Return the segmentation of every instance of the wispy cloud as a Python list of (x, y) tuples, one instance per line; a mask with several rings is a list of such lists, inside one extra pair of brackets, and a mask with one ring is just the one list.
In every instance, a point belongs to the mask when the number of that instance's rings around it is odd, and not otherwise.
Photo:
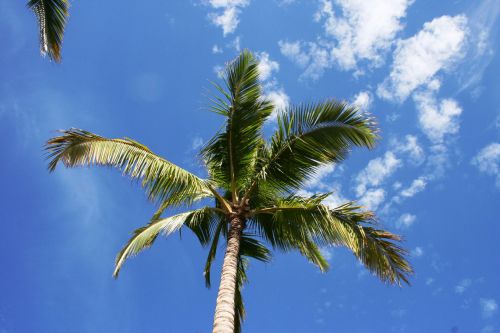
[(493, 316), (497, 311), (498, 309), (498, 305), (496, 301), (497, 300), (486, 298), (481, 298), (480, 301), (480, 305), (483, 317), (485, 318), (489, 318)]
[(250, 0), (208, 0), (207, 4), (211, 6), (215, 11), (209, 14), (209, 18), (212, 23), (217, 26), (223, 28), (223, 35), (226, 36), (234, 32), (239, 24), (239, 17), (242, 9), (249, 5)]
[(276, 61), (271, 59), (269, 54), (266, 52), (257, 52), (256, 56), (259, 62), (260, 79), (262, 83), (264, 92), (264, 97), (271, 101), (275, 107), (275, 111), (271, 118), (275, 119), (277, 113), (286, 109), (290, 103), (290, 99), (286, 92), (284, 88), (278, 84), (278, 79), (273, 75), (279, 71), (280, 67), (279, 63)]
[(388, 150), (382, 157), (376, 158), (370, 161), (366, 167), (357, 175), (356, 180), (357, 185), (356, 185), (355, 189), (358, 196), (362, 196), (366, 191), (368, 187), (374, 187), (380, 185), (399, 168), (402, 166), (402, 161), (392, 152)]
[(411, 214), (405, 213), (406, 214), (402, 214), (398, 219), (395, 224), (397, 229), (407, 229), (411, 226), (413, 225), (416, 220), (416, 216)]
[(362, 112), (368, 112), (373, 102), (373, 96), (371, 92), (364, 90), (366, 91), (361, 91), (357, 94), (355, 95), (351, 104), (356, 107)]
[(411, 253), (410, 253), (412, 257), (417, 258), (422, 257), (424, 255), (424, 251), (422, 247), (418, 246), (411, 250)]
[(468, 29), (467, 26), (467, 20), (464, 15), (452, 16), (442, 16), (424, 24), (423, 29), (414, 36), (404, 40), (399, 41), (395, 52), (391, 71), (388, 77), (378, 87), (377, 93), (381, 97), (390, 100), (402, 102), (417, 88), (425, 84), (429, 83), (438, 72), (451, 66), (462, 56)]
[(459, 294), (463, 294), (472, 284), (472, 280), (468, 278), (466, 278), (462, 280), (455, 286), (455, 293)]
[(459, 117), (463, 111), (462, 109), (456, 100), (448, 98), (444, 99), (439, 99), (435, 96), (435, 92), (431, 90), (415, 93), (414, 98), (418, 113), (419, 125), (426, 136), (434, 143), (438, 144), (443, 143), (446, 136), (458, 133), (459, 129)]
[(476, 166), (479, 170), (481, 172), (495, 177), (497, 187), (500, 187), (500, 143), (492, 143), (481, 149), (478, 153), (472, 160), (472, 164)]
[[(383, 55), (390, 47), (396, 35), (403, 27), (401, 20), (406, 16), (406, 12), (413, 0), (376, 0), (372, 1), (346, 0), (327, 1), (323, 0), (320, 8), (315, 15), (315, 20), (323, 23), (326, 37), (333, 38), (333, 44), (329, 50), (333, 60), (337, 63), (341, 69), (348, 70), (355, 69), (360, 61), (365, 60), (376, 66), (383, 63)], [(334, 2), (338, 10), (336, 14), (334, 10)]]
[(336, 66), (342, 70), (355, 70), (357, 75), (362, 74), (364, 70), (359, 67), (365, 63), (372, 67), (380, 66), (384, 61), (384, 56), (388, 51), (393, 43), (398, 32), (403, 28), (402, 20), (406, 15), (406, 11), (414, 0), (377, 0), (368, 2), (355, 0), (322, 0), (318, 10), (314, 16), (314, 20), (323, 25), (323, 34), (314, 41), (280, 41), (279, 45), (283, 54), (295, 62), (305, 70), (302, 77), (310, 79), (318, 79), (326, 69)]

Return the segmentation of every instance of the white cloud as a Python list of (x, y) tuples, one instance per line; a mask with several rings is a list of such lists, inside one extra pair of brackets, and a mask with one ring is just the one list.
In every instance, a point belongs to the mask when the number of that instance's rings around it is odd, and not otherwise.
[(290, 103), (290, 99), (283, 88), (284, 87), (279, 87), (277, 81), (273, 75), (275, 73), (279, 71), (280, 66), (278, 62), (274, 60), (272, 60), (267, 52), (257, 52), (255, 55), (259, 62), (258, 67), (263, 88), (263, 93), (264, 97), (271, 101), (275, 107), (275, 112), (271, 115), (271, 120), (275, 120), (278, 112), (282, 111), (286, 109)]
[(399, 217), (395, 224), (397, 229), (407, 229), (415, 222), (416, 218), (416, 216), (411, 214), (405, 213)]
[(376, 210), (381, 203), (385, 200), (385, 192), (383, 189), (379, 188), (377, 189), (371, 189), (365, 192), (364, 192), (363, 196), (359, 199), (359, 203), (363, 206), (364, 206), (371, 210)]
[(269, 54), (266, 52), (260, 52), (255, 54), (259, 62), (258, 69), (259, 69), (260, 77), (261, 80), (264, 81), (268, 80), (274, 72), (278, 72), (280, 67), (278, 62), (274, 61), (269, 58)]
[[(328, 207), (333, 209), (349, 201), (341, 195), (341, 185), (335, 182), (327, 185), (323, 184), (319, 187), (322, 192), (328, 191), (329, 192), (333, 192), (326, 199), (321, 202)], [(309, 197), (314, 196), (315, 192), (312, 187), (308, 190), (298, 190), (297, 195), (305, 197)]]
[[(335, 9), (331, 1), (323, 0), (321, 8), (315, 15), (315, 20), (320, 22), (324, 17), (324, 27), (326, 36), (334, 40), (334, 45), (328, 52), (341, 69), (348, 70), (356, 68), (359, 61), (366, 60), (375, 65), (383, 63), (383, 55), (390, 47), (396, 35), (403, 27), (400, 21), (406, 16), (406, 10), (414, 0), (374, 0), (370, 1), (358, 0), (335, 0)], [(334, 13), (338, 9), (339, 14)]]
[(469, 36), (469, 43), (471, 46), (468, 56), (464, 64), (460, 67), (459, 79), (463, 90), (480, 83), (486, 69), (494, 57), (495, 53), (495, 43), (498, 39), (498, 33), (497, 24), (500, 13), (500, 3), (496, 0), (483, 0), (474, 2), (475, 8), (466, 14), (469, 20), (470, 33)]
[(443, 69), (447, 69), (454, 64), (456, 60), (462, 57), (467, 33), (467, 20), (464, 15), (452, 16), (442, 16), (424, 24), (423, 29), (414, 36), (407, 39), (399, 41), (394, 56), (391, 72), (387, 78), (378, 87), (377, 93), (381, 97), (390, 100), (402, 102), (418, 87), (431, 81), (435, 74)]
[(216, 74), (219, 79), (222, 79), (224, 76), (224, 67), (220, 65), (215, 65), (213, 68), (214, 73)]
[(357, 185), (355, 189), (358, 196), (362, 196), (366, 191), (368, 186), (378, 186), (384, 182), (386, 178), (392, 175), (398, 168), (402, 166), (401, 160), (397, 158), (393, 152), (388, 151), (381, 157), (371, 160), (365, 168), (357, 175), (356, 180)]
[(494, 315), (498, 309), (498, 306), (496, 300), (492, 299), (481, 298), (480, 300), (480, 304), (482, 312), (484, 318), (488, 318)]
[(427, 184), (427, 181), (425, 177), (421, 176), (413, 181), (411, 185), (407, 188), (403, 189), (399, 194), (401, 196), (407, 198), (413, 197), (416, 194), (424, 190)]
[(462, 280), (455, 286), (455, 292), (458, 294), (462, 294), (471, 286), (472, 282), (472, 280), (468, 278), (466, 278)]
[(368, 91), (362, 91), (357, 94), (354, 97), (352, 104), (356, 107), (361, 111), (363, 112), (367, 112), (370, 108), (373, 102), (373, 98), (372, 94)]
[(223, 53), (222, 47), (221, 49), (218, 45), (214, 44), (216, 45), (213, 45), (212, 49), (212, 53), (214, 54), (218, 54)]
[(301, 67), (305, 69), (300, 78), (305, 78), (315, 80), (319, 79), (323, 74), (326, 69), (332, 66), (331, 58), (329, 48), (330, 43), (324, 41), (312, 42), (293, 42), (279, 41), (280, 50), (283, 55), (287, 57)]
[(333, 250), (329, 247), (323, 247), (319, 249), (323, 257), (328, 261), (330, 261), (333, 257)]
[(414, 99), (417, 108), (419, 124), (422, 130), (431, 141), (435, 143), (442, 143), (446, 135), (454, 134), (458, 133), (459, 127), (459, 117), (462, 113), (462, 109), (454, 99), (445, 99), (437, 100), (433, 91), (425, 91), (414, 94)]
[(480, 150), (478, 154), (473, 158), (472, 163), (474, 165), (479, 169), (479, 171), (496, 177), (496, 186), (500, 187), (500, 143), (492, 143)]
[(199, 137), (200, 136), (195, 136), (192, 141), (192, 143), (191, 147), (193, 150), (197, 150), (203, 146), (204, 142), (203, 138)]
[(398, 153), (405, 153), (409, 155), (410, 162), (415, 165), (419, 165), (423, 163), (425, 159), (425, 155), (423, 149), (419, 143), (417, 137), (413, 135), (406, 135), (403, 141), (401, 140), (393, 140), (390, 145), (393, 146), (394, 151)]
[(313, 175), (304, 185), (305, 188), (317, 188), (322, 189), (327, 188), (327, 186), (324, 182), (324, 178), (328, 177), (330, 175), (334, 172), (336, 168), (336, 164), (325, 164), (317, 168), (317, 169)]
[(303, 46), (301, 42), (295, 41), (297, 42), (289, 42), (280, 40), (278, 43), (280, 50), (282, 54), (298, 64), (299, 66), (304, 67), (308, 64), (310, 60), (310, 56), (302, 51)]
[(275, 107), (275, 111), (271, 117), (273, 119), (276, 117), (277, 113), (286, 109), (290, 103), (290, 98), (282, 88), (270, 90), (269, 91), (265, 93), (265, 97), (271, 101)]
[(419, 248), (418, 246), (414, 248), (411, 252), (411, 256), (417, 258), (423, 256), (424, 252), (424, 251), (420, 246)]
[(226, 36), (234, 32), (239, 24), (239, 14), (241, 13), (241, 9), (247, 6), (251, 2), (248, 0), (209, 0), (208, 3), (211, 7), (219, 11), (217, 12), (213, 12), (209, 14), (209, 18), (213, 24), (222, 28), (223, 30), (223, 35)]

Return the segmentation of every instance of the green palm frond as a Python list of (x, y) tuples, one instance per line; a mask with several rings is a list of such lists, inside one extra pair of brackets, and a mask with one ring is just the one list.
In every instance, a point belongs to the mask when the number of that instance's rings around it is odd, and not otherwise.
[(150, 247), (160, 234), (167, 236), (176, 231), (185, 225), (196, 225), (204, 223), (206, 220), (213, 219), (215, 214), (218, 214), (213, 208), (207, 207), (179, 214), (166, 218), (153, 220), (148, 224), (135, 230), (132, 237), (117, 255), (115, 263), (115, 269), (113, 275), (116, 279), (122, 266), (127, 258), (137, 255), (140, 252)]
[(359, 260), (373, 273), (384, 282), (401, 285), (402, 282), (408, 283), (408, 276), (412, 273), (412, 269), (405, 257), (406, 251), (396, 243), (401, 241), (400, 237), (387, 231), (374, 228), (374, 216), (372, 212), (361, 211), (361, 207), (350, 202), (331, 210), (320, 202), (326, 198), (326, 194), (305, 198), (293, 196), (277, 200), (274, 206), (254, 211), (252, 219), (255, 230), (276, 248), (287, 251), (297, 249), (309, 260), (324, 270), (328, 268), (328, 264), (321, 255), (318, 246), (342, 246), (350, 249)]
[(253, 190), (256, 183), (263, 180), (284, 191), (300, 188), (307, 179), (312, 176), (319, 166), (328, 163), (340, 163), (354, 146), (370, 148), (374, 146), (377, 136), (373, 119), (346, 104), (331, 100), (323, 103), (291, 107), (288, 111), (281, 113), (278, 117), (278, 128), (271, 140), (271, 144), (261, 152), (259, 162), (256, 168), (254, 181), (251, 190)]
[(205, 283), (207, 288), (210, 288), (211, 284), (211, 267), (214, 260), (215, 260), (220, 236), (223, 231), (223, 228), (227, 228), (226, 222), (221, 220), (217, 226), (213, 235), (211, 244), (206, 262), (203, 273), (205, 278)]
[(230, 191), (234, 199), (248, 181), (256, 162), (257, 151), (263, 143), (261, 136), (261, 130), (264, 122), (273, 111), (273, 107), (271, 103), (263, 99), (259, 80), (258, 63), (249, 51), (243, 51), (241, 55), (228, 65), (225, 72), (225, 81), (226, 89), (217, 86), (223, 97), (216, 100), (215, 110), (226, 117), (225, 125), (222, 130), (213, 137), (202, 150), (201, 155), (205, 162), (212, 179), (216, 181), (218, 186)]
[(42, 55), (48, 54), (50, 58), (59, 63), (61, 59), (61, 50), (65, 28), (69, 14), (69, 0), (29, 0), (27, 6), (34, 12), (37, 17), (39, 30), (40, 48)]
[(371, 212), (361, 211), (361, 206), (356, 206), (353, 202), (349, 202), (331, 211), (333, 218), (350, 229), (354, 237), (355, 241), (350, 248), (355, 256), (365, 265), (365, 267), (383, 281), (401, 286), (402, 282), (409, 284), (409, 276), (413, 273), (413, 269), (406, 259), (407, 251), (397, 244), (401, 241), (401, 237), (388, 231), (375, 228), (374, 221), (374, 214)]
[(153, 153), (145, 146), (130, 139), (108, 139), (89, 132), (77, 129), (62, 131), (63, 135), (50, 139), (46, 145), (49, 161), (48, 167), (50, 171), (54, 170), (60, 161), (67, 167), (88, 166), (96, 165), (116, 167), (133, 179), (139, 179), (151, 200), (156, 200), (170, 205), (189, 204), (204, 197), (213, 196), (212, 192), (205, 181), (185, 170)]

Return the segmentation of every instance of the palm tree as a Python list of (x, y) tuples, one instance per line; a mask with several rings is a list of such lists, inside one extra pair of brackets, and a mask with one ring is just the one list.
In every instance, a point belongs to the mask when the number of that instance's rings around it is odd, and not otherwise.
[(69, 13), (69, 0), (29, 0), (27, 5), (35, 14), (38, 20), (40, 47), (40, 51), (43, 55), (47, 55), (56, 62), (60, 62), (61, 58), (61, 50), (64, 32)]
[[(250, 258), (266, 262), (271, 258), (270, 248), (287, 252), (297, 250), (322, 271), (328, 270), (328, 264), (320, 250), (323, 246), (343, 246), (348, 248), (366, 267), (383, 281), (393, 284), (407, 283), (412, 270), (405, 258), (406, 251), (398, 245), (399, 236), (378, 228), (373, 214), (350, 202), (331, 209), (323, 203), (330, 193), (305, 197), (295, 194), (322, 164), (342, 162), (353, 147), (373, 147), (377, 136), (372, 119), (345, 104), (331, 100), (325, 102), (291, 107), (277, 116), (277, 130), (268, 142), (263, 137), (263, 125), (273, 111), (273, 105), (263, 97), (259, 80), (258, 63), (249, 51), (244, 51), (226, 67), (224, 80), (225, 88), (214, 84), (220, 94), (214, 97), (212, 109), (224, 118), (224, 126), (203, 148), (200, 155), (208, 171), (208, 179), (202, 179), (150, 151), (146, 146), (130, 139), (108, 139), (86, 131), (75, 129), (62, 131), (62, 135), (49, 140), (46, 147), (49, 155), (49, 168), (52, 172), (60, 161), (67, 167), (98, 165), (116, 167), (133, 179), (139, 179), (149, 198), (158, 203), (159, 207), (148, 224), (134, 231), (133, 236), (118, 254), (113, 275), (117, 277), (126, 259), (151, 246), (160, 234), (168, 235), (184, 227), (190, 229), (204, 246), (210, 246), (204, 272), (207, 286), (210, 286), (210, 272), (221, 237), (227, 240), (212, 332), (221, 333), (239, 332), (245, 314), (241, 294), (242, 285), (247, 281), (246, 269)], [(161, 216), (170, 207), (185, 207), (188, 211), (168, 217)]]

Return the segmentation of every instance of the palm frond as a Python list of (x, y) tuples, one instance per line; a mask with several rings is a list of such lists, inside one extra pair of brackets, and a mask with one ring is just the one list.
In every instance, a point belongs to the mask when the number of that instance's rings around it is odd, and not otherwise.
[(96, 134), (78, 129), (62, 131), (63, 135), (50, 139), (46, 145), (49, 161), (48, 167), (50, 171), (54, 170), (60, 161), (67, 167), (88, 166), (96, 165), (116, 167), (133, 179), (139, 179), (151, 200), (156, 200), (169, 205), (190, 204), (199, 199), (213, 195), (206, 182), (189, 172), (151, 152), (146, 146), (130, 139), (107, 139)]
[(113, 273), (114, 278), (118, 277), (120, 271), (126, 259), (136, 255), (140, 252), (150, 247), (160, 234), (167, 236), (176, 231), (185, 225), (195, 225), (200, 224), (209, 219), (211, 219), (216, 212), (213, 208), (207, 207), (178, 214), (167, 218), (151, 220), (149, 224), (135, 230), (132, 237), (117, 255), (115, 263), (115, 269)]
[(353, 253), (365, 266), (369, 270), (384, 282), (401, 285), (402, 282), (408, 283), (408, 276), (412, 273), (412, 269), (405, 257), (406, 251), (396, 243), (400, 241), (400, 237), (387, 231), (374, 228), (374, 216), (372, 212), (363, 211), (351, 201), (332, 210), (320, 203), (325, 199), (327, 194), (305, 198), (294, 196), (276, 200), (275, 206), (253, 211), (252, 221), (256, 231), (276, 248), (287, 251), (297, 249), (312, 262), (319, 266), (323, 270), (328, 268), (327, 263), (321, 255), (318, 246), (342, 246), (350, 249)]
[(204, 274), (206, 287), (210, 289), (211, 283), (211, 267), (214, 260), (215, 260), (218, 246), (219, 239), (222, 232), (222, 229), (227, 227), (225, 221), (220, 221), (213, 235), (212, 242), (210, 247), (203, 274)]
[(255, 170), (252, 191), (257, 182), (263, 181), (269, 182), (273, 186), (286, 191), (300, 188), (307, 179), (312, 176), (319, 166), (328, 163), (340, 163), (354, 146), (370, 148), (374, 146), (377, 136), (373, 119), (345, 104), (331, 100), (320, 104), (295, 106), (278, 116), (278, 128), (271, 140), (271, 144), (261, 151), (259, 162)]
[(409, 276), (414, 273), (410, 263), (406, 260), (407, 251), (398, 244), (401, 240), (400, 236), (385, 230), (378, 229), (374, 227), (374, 215), (372, 212), (362, 211), (360, 206), (356, 206), (353, 202), (349, 202), (331, 211), (333, 218), (350, 229), (355, 240), (350, 248), (355, 256), (364, 264), (366, 268), (384, 282), (401, 286), (403, 282), (409, 285)]
[(226, 117), (225, 126), (206, 145), (202, 151), (201, 155), (207, 166), (212, 179), (216, 182), (219, 187), (227, 189), (231, 192), (233, 199), (248, 181), (256, 162), (257, 151), (263, 143), (261, 136), (261, 130), (264, 122), (272, 112), (273, 108), (272, 104), (263, 98), (259, 80), (258, 63), (250, 52), (244, 51), (235, 60), (228, 64), (225, 73), (225, 80), (226, 89), (216, 85), (217, 89), (222, 93), (222, 97), (214, 100), (214, 107), (216, 112)]
[(68, 10), (70, 5), (68, 0), (29, 0), (27, 6), (34, 12), (37, 17), (39, 30), (40, 48), (42, 55), (48, 54), (50, 58), (59, 63), (61, 59), (61, 50), (65, 28), (69, 14)]

